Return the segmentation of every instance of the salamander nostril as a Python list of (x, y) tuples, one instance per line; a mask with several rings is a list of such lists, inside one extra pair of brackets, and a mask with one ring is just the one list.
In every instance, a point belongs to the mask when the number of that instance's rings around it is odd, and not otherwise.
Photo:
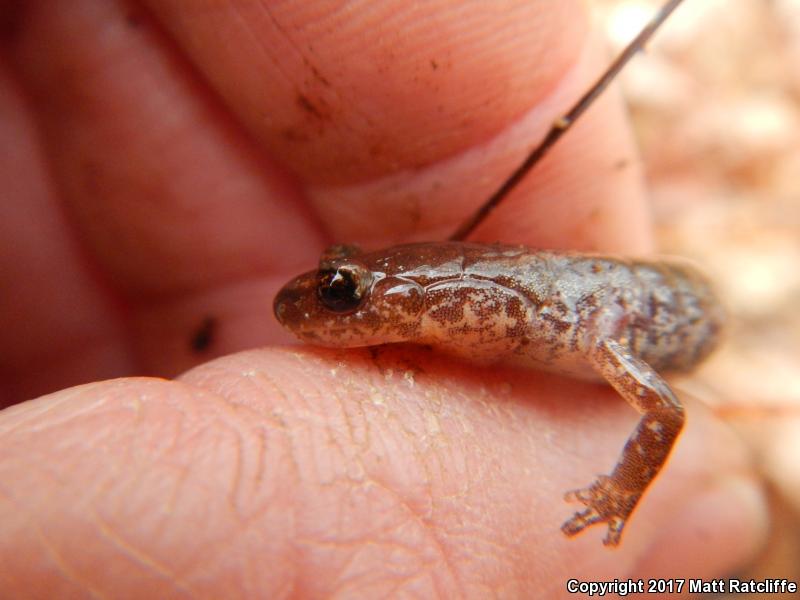
[(308, 292), (313, 289), (315, 284), (316, 272), (309, 272), (294, 279), (278, 291), (273, 302), (273, 312), (279, 323), (291, 330), (295, 330), (296, 326), (302, 319), (302, 315), (309, 312), (309, 298), (314, 296)]

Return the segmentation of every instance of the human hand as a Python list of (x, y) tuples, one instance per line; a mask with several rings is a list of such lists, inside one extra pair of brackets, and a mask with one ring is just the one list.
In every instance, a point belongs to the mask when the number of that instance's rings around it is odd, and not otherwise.
[[(2, 95), (6, 115), (4, 185), (15, 201), (3, 203), (3, 270), (15, 293), (3, 297), (6, 396), (9, 400), (83, 381), (140, 373), (174, 375), (212, 356), (285, 341), (270, 312), (275, 289), (291, 276), (314, 265), (320, 249), (332, 239), (375, 247), (408, 239), (442, 239), (499, 183), (522, 154), (607, 63), (576, 3), (559, 3), (545, 13), (530, 1), (498, 9), (444, 5), (414, 9), (388, 3), (337, 12), (326, 5), (209, 4), (189, 12), (184, 2), (150, 2), (152, 16), (107, 0), (81, 0), (28, 7), (10, 41)], [(694, 402), (676, 452), (628, 526), (619, 550), (603, 549), (601, 529), (567, 541), (558, 527), (574, 511), (560, 497), (611, 467), (637, 416), (609, 389), (536, 373), (478, 369), (419, 350), (340, 351), (267, 347), (206, 363), (171, 381), (129, 378), (64, 390), (0, 413), (0, 585), (4, 596), (223, 597), (434, 595), (564, 596), (566, 579), (717, 575), (751, 554), (764, 531), (761, 495), (750, 483), (746, 455), (726, 429)], [(475, 237), (541, 246), (639, 252), (650, 249), (649, 223), (628, 130), (614, 94), (603, 98)], [(214, 321), (207, 350), (191, 343), (210, 317)]]

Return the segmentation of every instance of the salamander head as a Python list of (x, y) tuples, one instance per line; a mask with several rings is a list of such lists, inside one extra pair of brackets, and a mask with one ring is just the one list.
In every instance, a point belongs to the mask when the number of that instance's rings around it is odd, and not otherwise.
[(385, 261), (374, 260), (374, 255), (364, 255), (355, 246), (332, 246), (323, 253), (318, 269), (296, 277), (281, 289), (274, 300), (274, 312), (279, 322), (302, 340), (316, 345), (342, 347), (362, 346), (414, 340), (419, 327), (420, 317), (424, 302), (424, 290), (418, 283), (400, 274), (393, 274)]

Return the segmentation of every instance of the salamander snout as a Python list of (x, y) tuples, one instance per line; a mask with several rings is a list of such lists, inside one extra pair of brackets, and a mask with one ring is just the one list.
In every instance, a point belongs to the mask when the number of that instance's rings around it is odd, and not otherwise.
[(306, 273), (292, 280), (283, 287), (276, 295), (273, 304), (274, 313), (279, 323), (290, 330), (294, 330), (294, 325), (303, 319), (303, 315), (308, 309), (306, 299), (313, 293), (314, 283), (314, 279), (309, 277), (310, 273)]

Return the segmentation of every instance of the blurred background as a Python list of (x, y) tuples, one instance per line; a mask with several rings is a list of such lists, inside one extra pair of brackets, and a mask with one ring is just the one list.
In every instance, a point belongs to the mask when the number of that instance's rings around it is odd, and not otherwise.
[[(745, 574), (756, 578), (775, 577), (800, 580), (800, 0), (685, 0), (649, 46), (649, 52), (635, 58), (622, 74), (621, 85), (631, 111), (651, 195), (660, 251), (694, 258), (713, 277), (734, 319), (727, 343), (695, 377), (677, 386), (701, 398), (740, 431), (752, 446), (756, 462), (772, 493), (775, 518), (772, 537), (764, 555)], [(615, 50), (621, 50), (663, 2), (659, 0), (591, 0), (590, 4)]]

